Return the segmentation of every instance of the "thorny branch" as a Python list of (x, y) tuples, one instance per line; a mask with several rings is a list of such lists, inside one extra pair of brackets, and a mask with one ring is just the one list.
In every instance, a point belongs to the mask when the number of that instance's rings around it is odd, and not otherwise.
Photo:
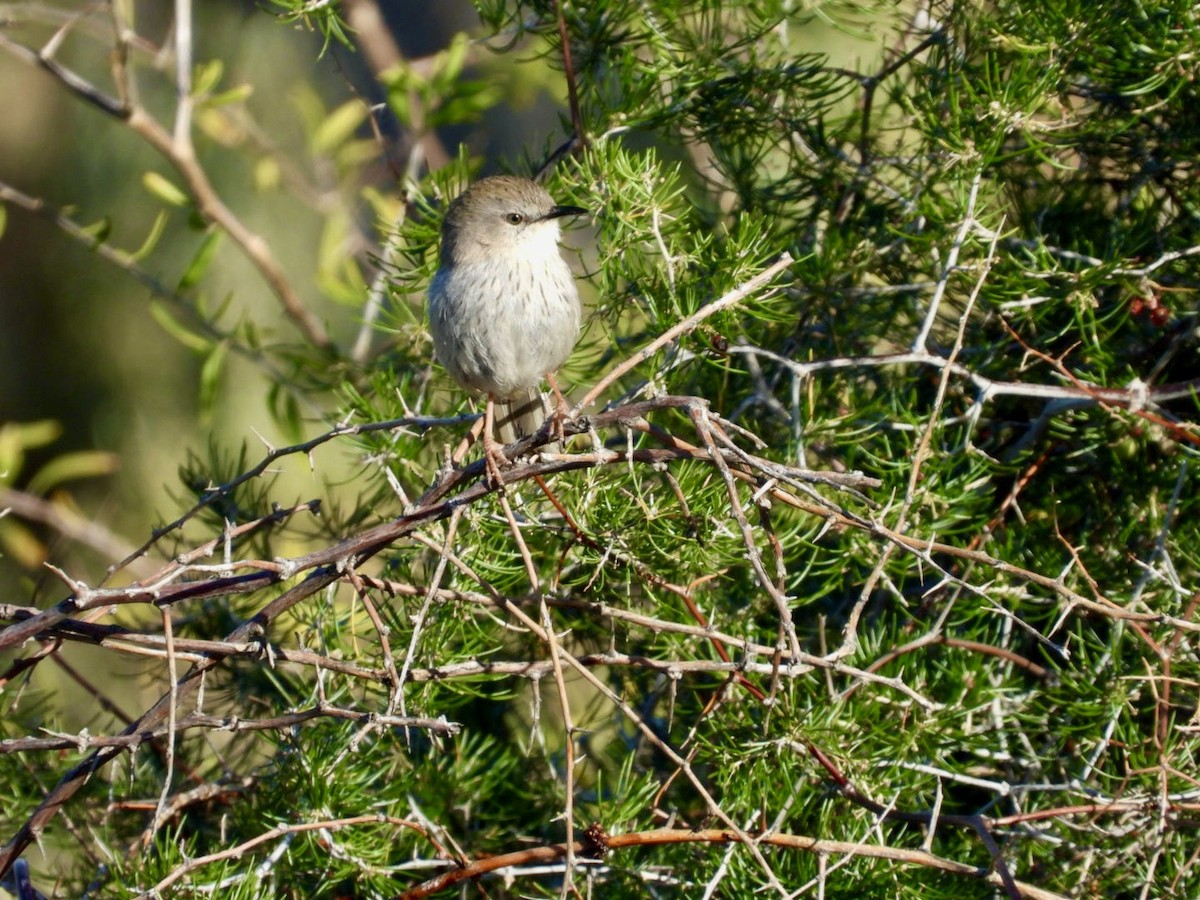
[[(527, 437), (509, 454), (519, 461), (507, 476), (511, 486), (569, 471), (621, 466), (661, 469), (679, 463), (707, 466), (719, 477), (758, 586), (777, 614), (783, 639), (773, 647), (713, 627), (694, 604), (691, 588), (672, 584), (631, 554), (615, 548), (604, 559), (687, 603), (695, 625), (546, 593), (507, 497), (500, 498), (535, 597), (504, 597), (453, 553), (453, 536), (462, 513), (490, 496), (477, 464), (447, 471), (401, 516), (318, 551), (293, 558), (202, 563), (218, 549), (317, 506), (316, 501), (226, 530), (127, 587), (97, 588), (59, 572), (73, 594), (49, 610), (0, 605), (0, 650), (43, 641), (42, 653), (55, 654), (61, 641), (89, 642), (119, 652), (165, 657), (171, 665), (170, 692), (119, 735), (54, 734), (0, 741), (0, 753), (73, 749), (92, 756), (68, 773), (0, 856), (4, 868), (101, 766), (145, 741), (166, 738), (170, 748), (183, 732), (278, 730), (323, 717), (354, 721), (363, 732), (392, 727), (454, 735), (457, 726), (443, 718), (402, 716), (405, 684), (491, 674), (555, 679), (567, 733), (567, 842), (472, 862), (458, 854), (453, 869), (405, 894), (416, 897), (493, 871), (564, 859), (564, 895), (570, 887), (572, 866), (595, 864), (607, 852), (656, 843), (706, 842), (748, 846), (776, 889), (783, 892), (759, 847), (769, 845), (828, 855), (876, 857), (984, 880), (1013, 896), (1056, 897), (1011, 877), (991, 831), (1042, 820), (1157, 813), (1160, 829), (1173, 815), (1198, 809), (1189, 797), (1120, 798), (997, 817), (944, 815), (938, 802), (931, 813), (904, 811), (861, 794), (819, 747), (801, 741), (847, 800), (885, 820), (911, 823), (929, 829), (924, 851), (819, 839), (739, 825), (720, 807), (691, 761), (652, 730), (642, 716), (593, 673), (600, 668), (633, 667), (661, 673), (673, 683), (692, 672), (737, 676), (762, 703), (751, 677), (771, 678), (770, 703), (780, 682), (822, 669), (848, 682), (840, 700), (869, 685), (893, 692), (915, 708), (936, 709), (939, 703), (878, 670), (906, 655), (935, 645), (980, 654), (1044, 680), (1054, 676), (1047, 668), (1007, 647), (951, 638), (938, 628), (879, 657), (865, 670), (847, 664), (841, 655), (806, 655), (797, 639), (770, 510), (775, 503), (823, 519), (827, 527), (865, 532), (889, 555), (906, 552), (959, 589), (987, 596), (1002, 609), (1004, 579), (1054, 598), (1066, 616), (1087, 614), (1130, 624), (1163, 660), (1162, 677), (1148, 680), (1154, 694), (1155, 738), (1165, 772), (1171, 694), (1170, 656), (1194, 632), (1195, 596), (1181, 617), (1164, 616), (1138, 600), (1121, 606), (1089, 578), (1074, 548), (1067, 548), (1093, 591), (1085, 597), (1065, 581), (983, 553), (978, 534), (964, 547), (909, 533), (905, 513), (918, 493), (918, 478), (951, 376), (969, 382), (978, 393), (966, 420), (974, 422), (987, 402), (1006, 395), (1047, 400), (1047, 413), (1089, 403), (1126, 408), (1195, 444), (1194, 434), (1143, 408), (1196, 393), (1198, 381), (1114, 388), (1085, 385), (1058, 360), (1041, 356), (1072, 384), (998, 383), (956, 361), (963, 333), (948, 357), (930, 350), (928, 340), (957, 257), (972, 230), (976, 179), (970, 205), (911, 349), (907, 353), (801, 362), (744, 344), (731, 349), (755, 365), (764, 360), (789, 370), (799, 382), (822, 370), (912, 364), (934, 367), (941, 375), (937, 402), (927, 424), (896, 525), (838, 504), (829, 494), (868, 503), (859, 491), (879, 484), (865, 475), (816, 472), (757, 456), (734, 443), (737, 434), (698, 397), (661, 397), (611, 408), (567, 428), (570, 434), (614, 432), (643, 435), (661, 446), (599, 446), (588, 452), (533, 454), (548, 436)], [(610, 836), (593, 826), (574, 842), (573, 721), (563, 665), (604, 693), (689, 782), (727, 828), (675, 829)], [(119, 97), (111, 98), (54, 60), (54, 42), (36, 52), (0, 37), (9, 52), (49, 73), (87, 103), (122, 121), (160, 151), (184, 178), (200, 211), (230, 234), (257, 266), (291, 318), (316, 347), (330, 346), (321, 325), (302, 304), (268, 250), (217, 198), (191, 148), (190, 14), (179, 21), (176, 69), (179, 103), (170, 131), (140, 107), (119, 46), (115, 66)], [(309, 708), (257, 719), (189, 713), (184, 701), (197, 695), (203, 674), (237, 657), (303, 666), (387, 686), (385, 713), (342, 708), (323, 700)], [(481, 616), (503, 613), (541, 640), (544, 658), (475, 660), (423, 667), (414, 665), (421, 623), (398, 669), (372, 592), (425, 598), (422, 617), (436, 604), (452, 604)], [(327, 586), (349, 583), (367, 610), (382, 652), (377, 668), (272, 641), (267, 630), (280, 615)], [(554, 613), (563, 612), (714, 645), (722, 659), (646, 658), (618, 652), (579, 653), (559, 640)], [(215, 485), (198, 504), (109, 571), (147, 562), (158, 541), (286, 456), (309, 453), (340, 438), (386, 429), (426, 430), (464, 420), (409, 417), (388, 422), (341, 426), (302, 444), (270, 451), (261, 463), (225, 485)], [(200, 599), (251, 594), (292, 585), (222, 640), (200, 640), (174, 635), (172, 612)], [(575, 409), (578, 416), (626, 373), (719, 310), (736, 303), (768, 284), (792, 262), (786, 254), (756, 278), (695, 314), (606, 374)], [(358, 571), (363, 562), (404, 539), (435, 547), (438, 566), (429, 584), (398, 583)], [(381, 821), (429, 835), (414, 821), (366, 817), (281, 826), (229, 850), (191, 860), (146, 892), (153, 895), (205, 865), (230, 858), (301, 831), (355, 827)], [(937, 857), (928, 850), (933, 834), (943, 824), (975, 829), (993, 858), (990, 870)], [(122, 605), (157, 605), (163, 612), (162, 636), (97, 621)], [(871, 161), (866, 138), (874, 90), (902, 64), (942, 38), (939, 31), (864, 83), (861, 165)], [(577, 140), (584, 139), (561, 3), (556, 4)], [(649, 421), (668, 409), (684, 412), (695, 430), (690, 441)], [(1114, 274), (1146, 277), (1170, 262), (1197, 255), (1196, 246)], [(441, 588), (441, 576), (450, 564), (477, 580), (479, 592)], [(926, 767), (931, 774), (1005, 794), (1012, 785)], [(975, 586), (955, 566), (960, 563), (984, 567), (998, 582)], [(592, 549), (601, 545), (560, 507), (577, 540)], [(146, 840), (171, 809), (168, 779)], [(11, 492), (6, 505), (31, 517), (38, 506)], [(38, 209), (39, 203), (0, 184), (0, 197)], [(451, 523), (439, 547), (425, 530), (445, 518)], [(44, 520), (67, 533), (69, 522), (40, 507)], [(1150, 624), (1172, 629), (1164, 642), (1149, 637)], [(374, 3), (360, 1), (347, 8), (377, 14)], [(105, 536), (76, 529), (78, 539), (98, 541)], [(760, 507), (757, 524), (746, 513), (746, 504)], [(193, 666), (182, 678), (174, 672), (179, 661)], [(768, 572), (764, 541), (776, 571)], [(440, 861), (452, 855), (434, 843)], [(69, 232), (72, 222), (50, 213)]]
[[(168, 564), (155, 577), (124, 588), (93, 588), (63, 573), (58, 573), (73, 593), (47, 611), (23, 617), (0, 633), (0, 648), (15, 648), (78, 613), (89, 615), (128, 604), (154, 604), (165, 611), (184, 601), (254, 592), (307, 575), (224, 638), (224, 643), (237, 644), (261, 638), (270, 623), (307, 597), (344, 578), (371, 557), (424, 526), (450, 516), (458, 508), (478, 501), (491, 492), (481, 475), (483, 460), (466, 467), (444, 471), (421, 499), (396, 520), (369, 529), (336, 545), (293, 559), (233, 562), (220, 567), (217, 576), (197, 578), (191, 555)], [(744, 477), (758, 478), (740, 455), (731, 453), (729, 462), (714, 447), (711, 451), (649, 450), (604, 451), (578, 455), (559, 455), (542, 461), (520, 463), (506, 476), (509, 485), (556, 472), (625, 462), (664, 463), (676, 458), (705, 462), (720, 459), (722, 467), (736, 467)], [(88, 778), (129, 746), (117, 740), (91, 752), (87, 759), (70, 770), (0, 853), (0, 870), (4, 872)], [(122, 737), (158, 731), (198, 690), (203, 674), (221, 662), (221, 656), (203, 655), (141, 718), (127, 727)], [(654, 409), (683, 406), (699, 409), (704, 403), (691, 398), (667, 398), (666, 402), (650, 401), (604, 412), (574, 427), (575, 432), (617, 426), (642, 418)], [(765, 286), (768, 280), (762, 274), (709, 306), (725, 309)], [(544, 434), (523, 440), (517, 452), (526, 451), (547, 440)], [(794, 478), (826, 481), (828, 476), (796, 470)], [(174, 640), (167, 640), (167, 659), (176, 660)], [(273, 450), (254, 472), (262, 472), (277, 453)], [(772, 275), (783, 269), (783, 260), (766, 270)], [(871, 482), (855, 475), (850, 481)], [(303, 446), (294, 452), (306, 452), (312, 446)], [(206, 551), (217, 547), (215, 538)], [(586, 668), (574, 663), (587, 677)]]
[[(1023, 569), (982, 552), (908, 534), (832, 501), (837, 492), (871, 506), (859, 491), (879, 484), (861, 473), (818, 472), (774, 461), (743, 449), (732, 439), (741, 433), (713, 414), (700, 398), (667, 396), (624, 404), (567, 424), (567, 435), (612, 431), (642, 434), (660, 446), (636, 446), (626, 441), (585, 451), (530, 455), (552, 437), (548, 432), (518, 441), (508, 455), (517, 461), (505, 476), (511, 487), (559, 473), (620, 465), (657, 467), (684, 462), (709, 466), (724, 480), (729, 507), (763, 592), (770, 596), (788, 640), (781, 646), (756, 645), (714, 628), (700, 616), (691, 626), (612, 607), (543, 595), (541, 614), (525, 613), (526, 600), (500, 596), (452, 554), (450, 543), (436, 544), (439, 568), (451, 562), (474, 577), (485, 590), (475, 594), (441, 588), (437, 579), (428, 587), (384, 581), (357, 570), (370, 557), (406, 538), (428, 543), (425, 527), (458, 514), (489, 496), (481, 462), (443, 471), (426, 492), (399, 517), (302, 556), (269, 560), (231, 559), (213, 566), (203, 559), (264, 526), (316, 508), (315, 501), (231, 528), (133, 584), (122, 588), (94, 588), (60, 572), (73, 594), (48, 610), (0, 606), (0, 617), (12, 623), (0, 633), (0, 648), (16, 648), (26, 641), (88, 641), (123, 652), (164, 655), (192, 666), (162, 699), (118, 736), (52, 735), (3, 742), (0, 752), (74, 748), (91, 755), (68, 773), (0, 855), (0, 865), (9, 865), (92, 773), (138, 743), (191, 729), (241, 731), (285, 728), (322, 715), (350, 719), (368, 727), (420, 728), (452, 734), (455, 726), (443, 720), (390, 715), (390, 708), (403, 703), (402, 682), (510, 673), (533, 679), (552, 673), (560, 687), (565, 722), (570, 720), (560, 667), (564, 663), (607, 696), (669, 758), (728, 827), (725, 839), (747, 844), (771, 882), (775, 875), (756, 847), (768, 837), (752, 837), (723, 812), (689, 762), (644, 725), (640, 715), (591, 672), (602, 665), (657, 669), (676, 679), (694, 671), (794, 679), (818, 667), (850, 679), (849, 691), (869, 683), (898, 692), (928, 709), (935, 705), (898, 679), (886, 678), (833, 659), (806, 655), (795, 640), (787, 597), (763, 564), (760, 532), (745, 515), (744, 503), (780, 504), (824, 519), (829, 526), (858, 530), (953, 577), (936, 558), (975, 563), (1056, 596), (1065, 607), (1133, 622), (1167, 624), (1182, 633), (1200, 630), (1191, 620), (1121, 607), (1099, 594), (1085, 598), (1059, 579)], [(346, 581), (362, 596), (367, 589), (426, 597), (426, 602), (463, 602), (513, 615), (543, 641), (549, 658), (459, 663), (423, 669), (414, 665), (411, 645), (399, 671), (393, 662), (376, 669), (268, 641), (268, 627), (284, 612), (321, 589)], [(307, 710), (256, 720), (190, 713), (168, 727), (171, 709), (186, 710), (205, 672), (239, 655), (307, 666), (389, 686), (389, 713), (344, 710), (323, 702)], [(576, 655), (557, 644), (548, 610), (568, 608), (655, 631), (671, 632), (739, 651), (741, 660), (655, 659), (632, 657), (616, 652)], [(155, 604), (165, 610), (204, 598), (248, 594), (291, 583), (291, 587), (221, 641), (152, 635), (89, 620), (124, 604)], [(226, 485), (215, 485), (198, 504), (120, 564), (142, 561), (160, 538), (181, 528), (205, 507), (266, 472), (283, 456), (310, 454), (337, 439), (383, 429), (425, 430), (466, 420), (409, 417), (386, 422), (341, 426), (295, 446), (270, 450), (260, 462)], [(716, 309), (739, 301), (768, 283), (763, 276), (719, 299), (632, 357), (639, 362), (700, 323)], [(806, 744), (850, 802), (874, 809), (874, 802), (857, 793), (825, 752)], [(695, 433), (694, 443), (651, 423), (650, 418), (673, 409), (685, 413)], [(687, 598), (689, 591), (669, 584), (637, 560), (614, 551), (610, 562), (632, 568), (649, 582)], [(963, 643), (964, 650), (1012, 657), (1011, 651)], [(608, 385), (634, 365), (627, 359), (600, 381)], [(1010, 894), (1023, 889), (1002, 867), (997, 872)], [(887, 810), (885, 817), (918, 822), (924, 814)], [(567, 513), (581, 542), (593, 541)], [(942, 365), (944, 380), (956, 367), (953, 357)], [(929, 854), (910, 861), (937, 866)], [(926, 642), (955, 645), (938, 634)], [(979, 825), (982, 840), (992, 840), (984, 823)], [(562, 853), (582, 856), (572, 842)], [(767, 270), (779, 273), (785, 260)]]
[[(193, 563), (173, 563), (158, 583), (99, 591), (81, 585), (74, 596), (45, 612), (16, 607), (0, 607), (0, 615), (15, 623), (0, 634), (0, 644), (13, 647), (26, 639), (68, 638), (99, 641), (106, 646), (166, 650), (161, 638), (73, 619), (72, 614), (127, 603), (155, 603), (166, 606), (195, 598), (254, 591), (310, 570), (311, 574), (222, 641), (175, 640), (176, 653), (195, 667), (180, 681), (180, 704), (197, 675), (228, 656), (263, 653), (265, 628), (281, 612), (344, 575), (340, 574), (422, 525), (442, 518), (489, 493), (481, 478), (482, 462), (445, 473), (404, 516), (366, 531), (331, 548), (289, 560), (235, 562), (218, 567), (222, 574), (198, 570)], [(722, 451), (710, 439), (706, 450), (672, 437), (664, 450), (606, 450), (575, 454), (549, 454), (540, 460), (518, 461), (507, 477), (510, 484), (571, 469), (629, 463), (658, 464), (672, 460), (715, 463), (719, 459), (730, 472), (754, 480), (758, 458), (744, 452)], [(70, 746), (95, 751), (90, 759), (69, 773), (37, 815), (19, 833), (13, 847), (33, 836), (52, 810), (68, 799), (78, 781), (112, 758), (114, 752), (165, 732), (167, 705), (161, 702), (117, 738), (92, 738), (68, 735), (8, 742), (0, 747), (5, 752)], [(932, 551), (981, 562), (1069, 596), (1070, 602), (1112, 615), (1161, 621), (1161, 616), (1131, 614), (1100, 601), (1085, 601), (1056, 580), (1026, 572), (980, 553), (896, 533), (882, 525), (796, 495), (776, 486), (767, 495), (845, 526), (864, 528), (904, 549), (928, 556)], [(631, 404), (596, 415), (586, 423), (591, 429), (626, 427), (659, 410), (682, 406), (700, 410), (704, 404), (691, 398), (668, 398)], [(185, 716), (177, 727), (219, 729), (276, 728), (317, 715), (362, 715), (325, 707), (297, 716), (248, 723), (228, 717)], [(782, 670), (790, 675), (823, 664), (856, 679), (874, 680), (849, 666), (785, 652), (781, 663), (737, 663), (725, 667), (745, 673)], [(787, 475), (795, 486), (822, 482), (845, 490), (851, 485), (870, 485), (870, 479), (852, 473), (838, 478), (763, 462), (757, 477)], [(467, 664), (423, 672), (410, 670), (406, 677), (413, 679), (508, 671), (530, 675), (541, 663)], [(272, 648), (273, 657), (318, 666), (383, 681), (387, 674), (288, 648)], [(616, 653), (571, 661), (582, 668), (616, 664), (660, 666), (672, 672), (719, 671), (720, 665), (623, 659)], [(681, 626), (647, 618), (646, 626), (692, 633), (768, 657), (778, 648), (753, 648), (734, 637), (696, 626)], [(407, 727), (443, 728), (438, 722), (413, 720), (379, 723)], [(637, 614), (603, 607), (599, 614), (636, 620)], [(522, 442), (526, 451), (545, 436)], [(363, 580), (369, 587), (385, 587), (377, 580)], [(699, 430), (705, 427), (703, 418), (692, 418)], [(460, 592), (439, 591), (441, 596), (461, 596)], [(304, 444), (293, 452), (306, 452), (311, 448)], [(488, 603), (496, 598), (480, 595)]]

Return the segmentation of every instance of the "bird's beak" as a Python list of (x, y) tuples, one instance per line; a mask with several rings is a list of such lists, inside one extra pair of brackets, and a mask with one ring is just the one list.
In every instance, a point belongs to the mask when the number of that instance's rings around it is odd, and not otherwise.
[(556, 205), (547, 213), (542, 218), (547, 220), (569, 216), (575, 216), (586, 215), (590, 212), (583, 208), (572, 206), (562, 206)]

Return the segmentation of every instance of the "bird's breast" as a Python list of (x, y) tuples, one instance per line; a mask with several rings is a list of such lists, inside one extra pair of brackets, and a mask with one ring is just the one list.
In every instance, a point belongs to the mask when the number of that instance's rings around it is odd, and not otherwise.
[(581, 312), (577, 288), (569, 267), (556, 250), (548, 259), (539, 255), (508, 260), (494, 259), (441, 267), (430, 286), (429, 297), (431, 330), (437, 355), (453, 377), (465, 386), (500, 397), (519, 395), (538, 385), (546, 373), (556, 370), (572, 351), (580, 328)]

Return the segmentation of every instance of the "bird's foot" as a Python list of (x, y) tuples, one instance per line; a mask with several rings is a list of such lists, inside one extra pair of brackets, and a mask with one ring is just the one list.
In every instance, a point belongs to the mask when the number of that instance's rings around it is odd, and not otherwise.
[(547, 378), (555, 398), (555, 407), (549, 418), (551, 429), (556, 435), (558, 448), (560, 451), (565, 450), (566, 435), (564, 426), (570, 417), (570, 405), (558, 387), (552, 373), (548, 373)]
[(492, 487), (502, 488), (505, 483), (501, 470), (509, 466), (511, 462), (503, 452), (502, 445), (498, 443), (485, 430), (483, 445), (483, 453), (488, 484)]

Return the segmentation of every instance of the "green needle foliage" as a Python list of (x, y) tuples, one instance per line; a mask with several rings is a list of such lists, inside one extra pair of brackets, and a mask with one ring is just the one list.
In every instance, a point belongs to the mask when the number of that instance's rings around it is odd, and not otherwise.
[[(90, 882), (90, 895), (248, 896), (427, 896), (421, 882), (510, 853), (505, 875), (439, 887), (442, 896), (746, 897), (761, 893), (827, 897), (1194, 896), (1200, 891), (1197, 690), (1200, 577), (1200, 312), (1195, 301), (1200, 250), (1200, 15), (1191, 3), (972, 2), (796, 4), (673, 0), (560, 3), (478, 0), (480, 27), (425, 68), (379, 74), (391, 113), (420, 139), (434, 126), (465, 136), (521, 90), (575, 91), (579, 146), (557, 153), (574, 123), (526, 141), (526, 159), (482, 160), (459, 150), (437, 171), (408, 170), (403, 213), (377, 193), (367, 196), (388, 219), (374, 274), (345, 250), (328, 249), (322, 290), (344, 304), (386, 286), (373, 355), (267, 342), (248, 323), (222, 331), (230, 346), (259, 360), (277, 419), (304, 439), (332, 427), (406, 420), (329, 439), (353, 463), (342, 475), (322, 472), (326, 444), (310, 450), (324, 482), (321, 518), (294, 514), (230, 540), (232, 559), (306, 561), (275, 585), (171, 604), (175, 639), (221, 640), (313, 571), (310, 553), (332, 547), (330, 584), (292, 607), (205, 674), (203, 713), (256, 721), (311, 710), (311, 718), (230, 734), (209, 723), (128, 754), (109, 782), (93, 778), (67, 809), (103, 837), (103, 852), (72, 850), (66, 894)], [(592, 210), (592, 227), (570, 233), (587, 310), (585, 334), (559, 377), (573, 400), (671, 327), (690, 327), (613, 381), (586, 414), (645, 400), (636, 419), (584, 423), (564, 451), (582, 461), (489, 494), (457, 482), (440, 513), (371, 551), (336, 552), (365, 529), (415, 516), (477, 408), (432, 360), (423, 304), (446, 202), (483, 170), (533, 171), (549, 161), (544, 184), (558, 200)], [(233, 485), (255, 456), (218, 450), (186, 461), (184, 485), (205, 508), (161, 548), (174, 556), (295, 502), (258, 477)], [(58, 779), (15, 765), (0, 756), (12, 832)], [(332, 5), (274, 2), (336, 43), (357, 40)], [(159, 798), (169, 769), (172, 798), (208, 786), (154, 823), (147, 811), (100, 814), (117, 800)], [(711, 315), (710, 303), (742, 288), (786, 253), (794, 260), (779, 277)], [(32, 734), (35, 704), (5, 696), (4, 738)], [(796, 482), (797, 469), (874, 478), (874, 483)], [(349, 182), (368, 158), (360, 146), (338, 157)], [(725, 475), (705, 449), (710, 438), (744, 479)], [(344, 120), (326, 144), (349, 148), (357, 121)], [(455, 722), (455, 734), (387, 717)], [(584, 832), (595, 823), (609, 839), (607, 855)], [(152, 633), (162, 625), (151, 615), (125, 626)], [(572, 838), (573, 854), (534, 855)]]

